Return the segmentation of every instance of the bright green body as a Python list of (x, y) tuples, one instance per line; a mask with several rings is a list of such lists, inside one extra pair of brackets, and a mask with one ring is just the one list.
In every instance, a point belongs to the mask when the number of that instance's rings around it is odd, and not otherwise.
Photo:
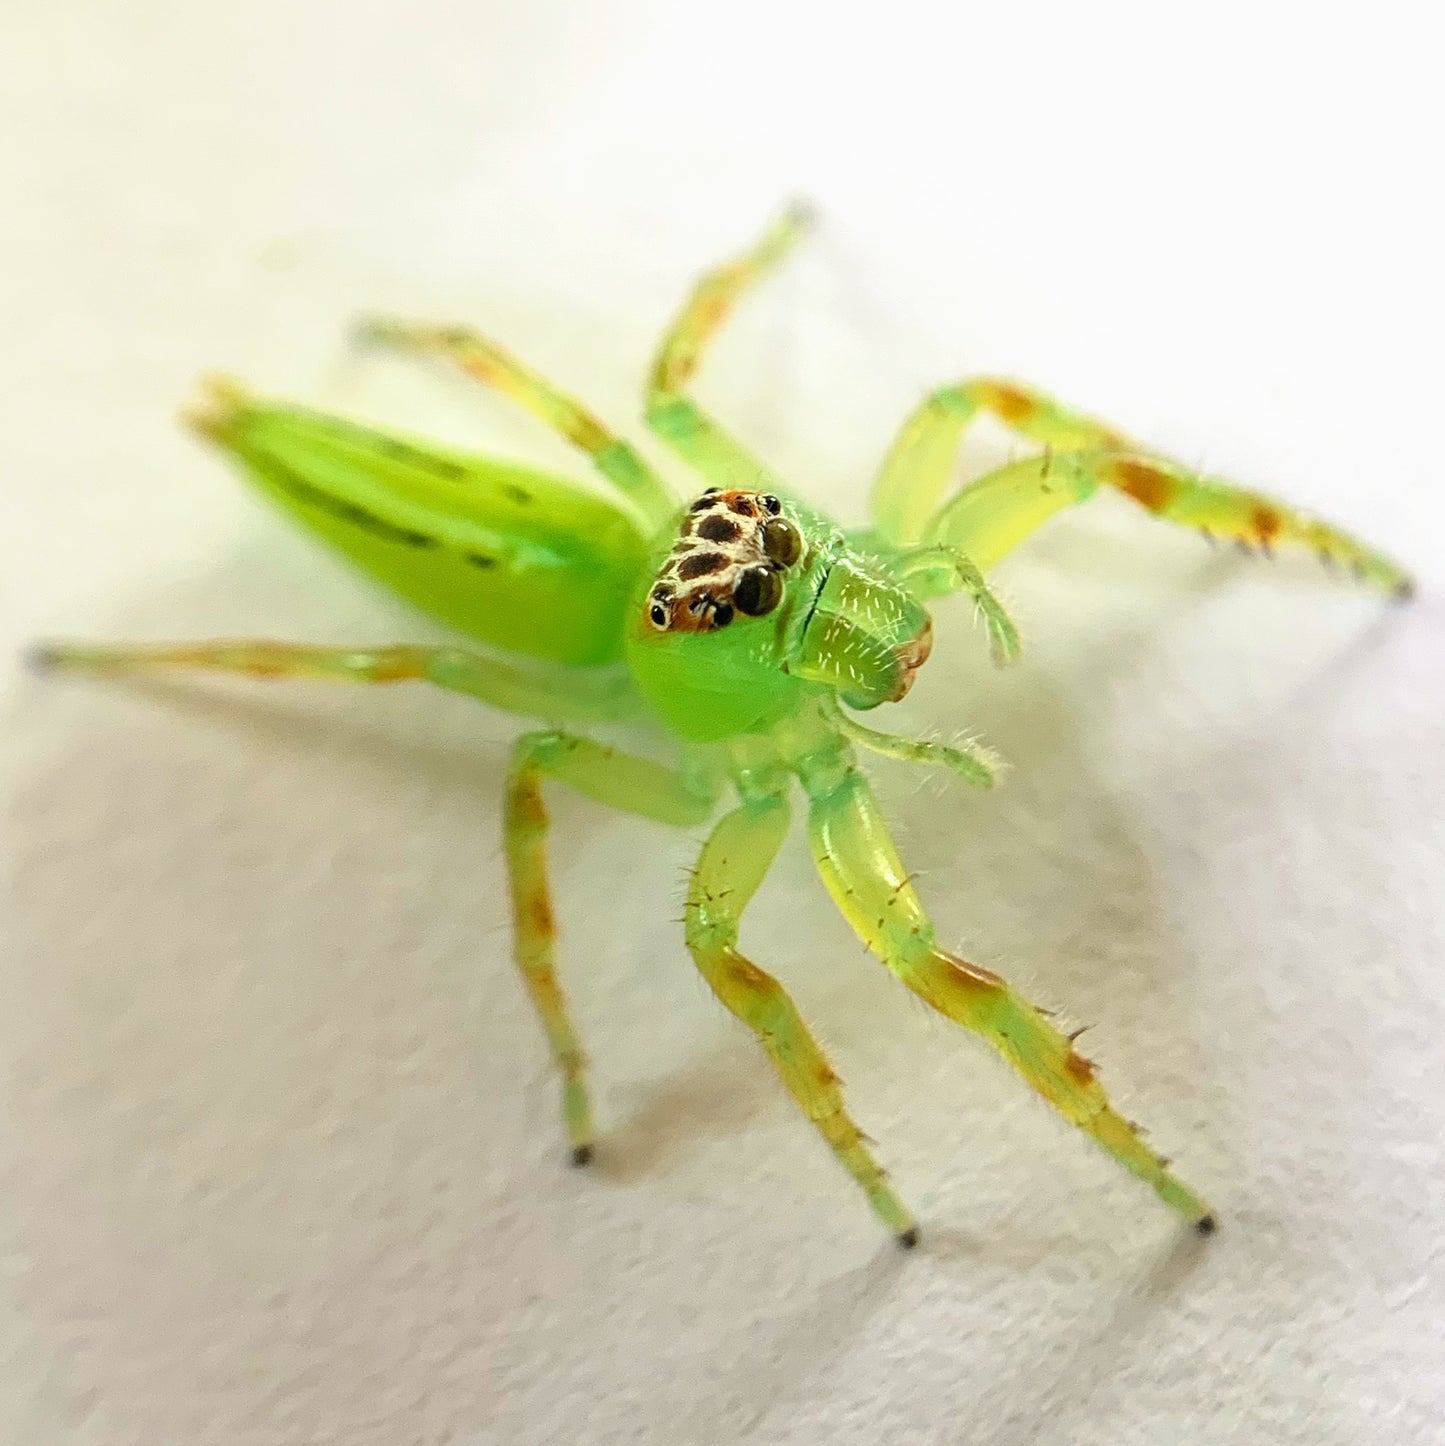
[[(802, 225), (793, 212), (753, 249), (703, 279), (661, 345), (647, 391), (647, 422), (710, 488), (686, 506), (628, 445), (572, 399), (475, 332), (378, 322), (372, 339), (445, 358), (518, 401), (586, 452), (619, 501), (515, 464), (440, 450), (214, 384), (192, 423), (238, 458), (254, 483), (288, 513), (397, 593), (494, 651), (412, 646), (318, 647), (244, 640), (139, 648), (68, 645), (43, 650), (49, 664), (116, 671), (168, 665), (361, 682), (427, 681), (557, 725), (649, 712), (680, 741), (675, 767), (644, 760), (555, 727), (518, 740), (506, 789), (505, 840), (519, 963), (563, 1079), (563, 1115), (577, 1162), (590, 1158), (594, 1136), (584, 1063), (555, 970), (555, 926), (545, 867), (543, 780), (565, 783), (600, 802), (682, 828), (706, 824), (728, 784), (737, 803), (713, 828), (690, 880), (684, 934), (695, 963), (720, 1000), (752, 1029), (798, 1104), (903, 1244), (917, 1231), (846, 1108), (839, 1079), (780, 983), (737, 950), (739, 917), (782, 843), (795, 784), (807, 800), (809, 841), (820, 876), (858, 937), (921, 1000), (990, 1042), (1049, 1103), (1201, 1230), (1214, 1226), (1209, 1209), (1114, 1109), (1073, 1039), (996, 975), (942, 948), (856, 762), (855, 746), (907, 761), (945, 766), (980, 787), (992, 784), (991, 754), (875, 732), (850, 715), (903, 697), (933, 637), (927, 602), (962, 591), (972, 598), (1000, 664), (1017, 655), (1018, 636), (980, 574), (1056, 512), (1111, 486), (1160, 517), (1257, 550), (1298, 542), (1388, 592), (1404, 596), (1409, 580), (1391, 561), (1344, 533), (1268, 498), (1194, 473), (1022, 385), (984, 378), (938, 390), (910, 417), (881, 469), (870, 529), (849, 534), (793, 496), (691, 400), (687, 389), (703, 348), (743, 290), (785, 254)], [(960, 433), (983, 410), (1042, 448), (948, 495)]]
[(574, 665), (602, 665), (619, 660), (625, 610), (648, 545), (635, 517), (592, 491), (513, 463), (438, 449), (307, 410), (256, 403), (223, 388), (202, 424), (243, 462), (250, 479), (281, 508), (395, 592), (476, 640), (528, 656)]

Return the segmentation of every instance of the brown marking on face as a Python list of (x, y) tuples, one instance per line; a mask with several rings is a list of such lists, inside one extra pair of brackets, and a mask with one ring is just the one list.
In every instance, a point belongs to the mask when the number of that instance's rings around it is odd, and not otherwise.
[[(782, 516), (782, 503), (773, 495), (740, 490), (711, 488), (695, 500), (683, 515), (670, 555), (666, 558), (643, 607), (649, 626), (659, 631), (710, 632), (730, 624), (740, 611), (733, 594), (741, 579), (761, 569), (770, 574), (761, 595), (773, 601), (782, 594), (776, 583), (804, 555), (805, 545), (796, 524)], [(752, 578), (750, 597), (759, 592), (756, 577)]]
[(987, 404), (1005, 423), (1016, 424), (1021, 423), (1036, 414), (1039, 408), (1036, 400), (1023, 390), (1007, 383), (992, 383), (987, 390)]
[(728, 566), (729, 558), (722, 552), (701, 552), (693, 551), (681, 558), (676, 567), (676, 576), (683, 581), (690, 581), (713, 574), (722, 572)]
[(1149, 510), (1157, 513), (1163, 510), (1173, 493), (1173, 483), (1167, 475), (1148, 464), (1127, 459), (1121, 459), (1111, 464), (1112, 477), (1117, 487)]
[(696, 535), (708, 541), (721, 543), (738, 541), (742, 534), (742, 526), (730, 518), (718, 513), (710, 513), (702, 518), (696, 529)]

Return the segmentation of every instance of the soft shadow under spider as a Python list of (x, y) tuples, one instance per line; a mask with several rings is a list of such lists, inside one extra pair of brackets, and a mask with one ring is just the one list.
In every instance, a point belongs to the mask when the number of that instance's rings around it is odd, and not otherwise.
[(587, 1163), (600, 1177), (616, 1183), (628, 1183), (669, 1168), (712, 1142), (741, 1134), (752, 1121), (783, 1105), (770, 1074), (759, 1069), (744, 1041), (720, 1040), (711, 1048), (661, 1076), (621, 1088), (622, 1110)]

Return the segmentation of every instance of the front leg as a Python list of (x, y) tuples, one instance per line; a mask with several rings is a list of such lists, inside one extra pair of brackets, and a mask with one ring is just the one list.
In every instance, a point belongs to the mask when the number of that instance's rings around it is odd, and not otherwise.
[(818, 871), (839, 908), (862, 940), (906, 986), (941, 1014), (981, 1035), (1063, 1116), (1088, 1134), (1120, 1164), (1150, 1185), (1167, 1204), (1206, 1234), (1214, 1229), (1215, 1219), (1207, 1204), (1167, 1168), (1167, 1162), (1145, 1144), (1136, 1126), (1115, 1111), (1096, 1076), (1094, 1065), (1075, 1050), (1072, 1039), (1000, 977), (938, 947), (933, 926), (903, 868), (867, 783), (852, 765), (840, 759), (806, 772), (803, 781), (811, 797), (810, 839)]
[(571, 1023), (555, 969), (555, 922), (546, 870), (545, 847), (549, 821), (541, 790), (543, 779), (561, 782), (604, 805), (674, 826), (687, 827), (706, 821), (714, 802), (667, 768), (580, 737), (554, 731), (525, 734), (515, 745), (507, 786), (504, 831), (518, 967), (539, 1015), (563, 1081), (563, 1115), (574, 1163), (586, 1164), (592, 1156), (594, 1132), (585, 1074), (585, 1060)]
[(781, 984), (737, 951), (739, 918), (773, 862), (788, 827), (789, 813), (783, 797), (756, 800), (723, 817), (707, 842), (693, 874), (687, 898), (686, 939), (696, 965), (725, 1007), (750, 1027), (771, 1058), (789, 1092), (866, 1195), (876, 1214), (906, 1248), (916, 1244), (917, 1232), (910, 1213), (894, 1193), (845, 1106), (839, 1078)]
[(588, 455), (599, 472), (628, 496), (651, 522), (659, 525), (673, 514), (677, 504), (666, 484), (628, 443), (614, 433), (589, 409), (484, 335), (464, 327), (421, 324), (386, 318), (369, 318), (358, 327), (359, 339), (420, 355), (433, 355), (450, 362), (477, 380), (512, 399)]
[(980, 412), (988, 412), (1011, 429), (1053, 451), (1132, 449), (1136, 444), (1110, 426), (1062, 404), (1034, 388), (997, 378), (979, 377), (942, 387), (930, 394), (905, 421), (880, 469), (873, 495), (873, 513), (879, 534), (898, 544), (914, 543), (926, 535), (929, 519), (947, 491), (964, 431)]
[(957, 547), (986, 571), (1059, 510), (1091, 498), (1101, 486), (1115, 489), (1162, 520), (1199, 531), (1212, 541), (1231, 541), (1248, 551), (1269, 554), (1277, 546), (1299, 546), (1314, 551), (1322, 562), (1392, 596), (1406, 599), (1414, 589), (1409, 576), (1391, 559), (1345, 531), (1267, 495), (1193, 472), (1180, 465), (1146, 453), (1100, 449), (1062, 454), (1047, 453), (1002, 466), (962, 488), (935, 516), (927, 527), (928, 540)]

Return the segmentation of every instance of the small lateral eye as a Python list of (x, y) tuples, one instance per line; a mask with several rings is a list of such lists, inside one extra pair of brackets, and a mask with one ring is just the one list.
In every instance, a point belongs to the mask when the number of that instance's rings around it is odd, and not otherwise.
[(660, 601), (654, 599), (649, 608), (648, 618), (654, 626), (660, 630), (666, 630), (670, 619), (667, 607)]
[(734, 607), (727, 603), (720, 603), (715, 606), (712, 616), (712, 620), (715, 627), (720, 628), (727, 626), (732, 620), (734, 616)]
[(760, 565), (749, 568), (742, 572), (733, 588), (733, 603), (737, 611), (749, 616), (762, 616), (776, 609), (783, 595), (783, 583), (779, 574), (770, 566)]
[(781, 502), (776, 496), (769, 494), (763, 494), (759, 500), (761, 505), (766, 512), (775, 516), (781, 511)]
[(719, 489), (714, 487), (708, 489), (695, 500), (689, 507), (689, 511), (698, 511), (711, 506)]
[(797, 527), (789, 520), (779, 517), (769, 519), (764, 525), (762, 532), (763, 549), (771, 561), (782, 567), (789, 567), (796, 563), (802, 555), (803, 547), (801, 535)]

